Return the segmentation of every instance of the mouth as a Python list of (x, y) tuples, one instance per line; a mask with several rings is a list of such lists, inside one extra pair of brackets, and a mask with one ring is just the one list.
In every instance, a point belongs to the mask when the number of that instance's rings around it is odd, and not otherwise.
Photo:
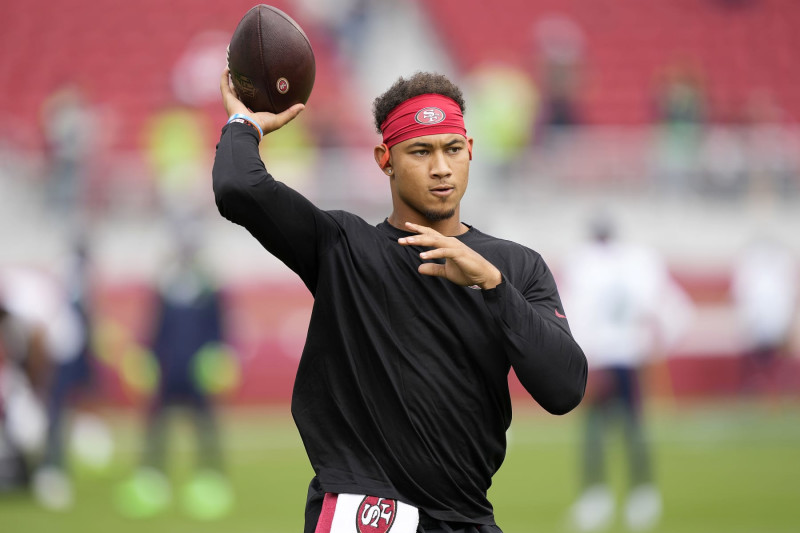
[(454, 190), (454, 187), (447, 185), (440, 185), (430, 189), (429, 188), (430, 192), (436, 196), (443, 197), (449, 196)]

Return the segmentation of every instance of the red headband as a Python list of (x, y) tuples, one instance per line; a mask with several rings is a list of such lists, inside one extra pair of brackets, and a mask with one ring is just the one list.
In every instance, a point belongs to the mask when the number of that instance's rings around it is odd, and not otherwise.
[(396, 144), (409, 139), (422, 136), (446, 133), (459, 134), (466, 137), (463, 115), (458, 104), (450, 98), (439, 94), (422, 94), (406, 100), (392, 110), (381, 125), (383, 140), (386, 150), (381, 162), (382, 168), (388, 163), (389, 155), (389, 149)]

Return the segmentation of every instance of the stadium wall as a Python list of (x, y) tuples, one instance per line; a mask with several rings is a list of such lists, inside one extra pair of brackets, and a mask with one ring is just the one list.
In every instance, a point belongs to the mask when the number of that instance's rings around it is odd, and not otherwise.
[[(222, 395), (224, 402), (247, 405), (276, 403), (284, 404), (289, 401), (311, 311), (312, 297), (300, 282), (250, 282), (246, 284), (227, 286), (225, 291), (227, 334), (239, 365), (237, 386)], [(141, 284), (128, 283), (102, 287), (95, 297), (95, 351), (103, 391), (111, 404), (130, 405), (146, 400), (147, 392), (138, 385), (148, 380), (137, 375), (147, 367), (141, 360), (148, 341), (153, 301), (152, 288)], [(647, 392), (655, 396), (684, 400), (732, 397), (742, 393), (743, 361), (741, 348), (731, 341), (734, 326), (722, 324), (712, 327), (702, 321), (675, 350), (654, 361), (646, 375)], [(721, 274), (682, 282), (698, 305), (698, 316), (703, 317), (705, 308), (724, 306), (727, 278)], [(779, 362), (780, 387), (785, 393), (796, 394), (800, 389), (800, 356), (795, 349), (794, 356)], [(512, 372), (510, 382), (513, 397), (524, 399), (527, 394)]]

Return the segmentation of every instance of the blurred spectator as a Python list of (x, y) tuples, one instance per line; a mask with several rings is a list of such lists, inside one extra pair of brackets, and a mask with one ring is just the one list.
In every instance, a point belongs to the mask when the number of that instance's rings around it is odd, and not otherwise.
[(538, 91), (533, 81), (525, 71), (508, 62), (492, 61), (477, 66), (467, 77), (466, 88), (469, 93), (470, 109), (470, 117), (469, 126), (477, 138), (484, 139), (476, 153), (474, 163), (485, 168), (485, 179), (480, 181), (491, 187), (493, 182), (508, 181), (519, 169), (517, 167), (531, 141), (538, 105)]
[(233, 493), (223, 472), (222, 454), (213, 402), (215, 371), (226, 354), (223, 344), (223, 307), (220, 293), (214, 286), (199, 257), (199, 241), (197, 235), (181, 234), (178, 240), (175, 260), (165, 271), (159, 287), (151, 347), (158, 365), (159, 374), (155, 392), (147, 411), (144, 455), (141, 466), (130, 480), (121, 485), (117, 501), (120, 511), (129, 516), (138, 518), (150, 516), (163, 511), (172, 501), (172, 493), (166, 467), (167, 436), (169, 416), (176, 407), (187, 410), (197, 433), (198, 459), (193, 477), (184, 487), (181, 502), (187, 514), (199, 519), (216, 519), (229, 512), (233, 504)]
[(142, 139), (144, 151), (154, 175), (156, 192), (160, 207), (174, 223), (194, 217), (205, 207), (210, 204), (211, 194), (202, 178), (210, 173), (210, 162), (208, 151), (210, 144), (210, 123), (208, 117), (196, 108), (180, 104), (174, 104), (161, 109), (150, 118), (145, 126)]
[(667, 192), (682, 195), (696, 188), (699, 148), (701, 144), (706, 111), (705, 96), (700, 73), (698, 67), (687, 61), (674, 63), (666, 68), (657, 83), (655, 91), (655, 107), (658, 130), (656, 153), (657, 167), (656, 171), (659, 179), (659, 188)]
[(605, 435), (620, 423), (627, 451), (630, 483), (623, 517), (627, 528), (637, 531), (651, 528), (659, 521), (662, 510), (661, 494), (654, 481), (650, 452), (643, 425), (641, 373), (647, 362), (673, 343), (685, 328), (691, 308), (688, 297), (670, 277), (665, 262), (651, 249), (617, 240), (615, 224), (609, 214), (596, 215), (591, 224), (591, 240), (568, 256), (560, 284), (565, 309), (573, 333), (587, 356), (590, 372), (583, 407), (586, 419), (582, 458), (582, 493), (570, 510), (570, 525), (580, 531), (598, 531), (608, 528), (614, 519), (615, 507), (614, 496), (607, 479)]
[(743, 125), (745, 146), (740, 150), (745, 153), (748, 191), (752, 199), (788, 199), (790, 195), (797, 192), (798, 164), (792, 154), (797, 150), (792, 144), (789, 130), (784, 123), (786, 113), (772, 91), (767, 88), (759, 88), (750, 92), (743, 107), (744, 115)]
[(734, 266), (731, 287), (731, 295), (745, 342), (741, 381), (742, 391), (747, 393), (762, 392), (773, 394), (777, 392), (784, 368), (782, 361), (789, 352), (789, 346), (798, 310), (798, 263), (789, 249), (774, 238), (762, 237), (753, 240), (744, 250)]
[[(692, 148), (686, 147), (687, 151), (691, 150), (693, 160), (695, 152), (699, 152), (701, 164), (699, 168), (686, 168), (685, 173), (690, 176), (694, 183), (685, 185), (696, 192), (704, 194), (708, 199), (735, 199), (741, 197), (744, 191), (747, 178), (747, 140), (743, 129), (738, 125), (713, 125), (707, 128), (699, 151), (697, 146)], [(680, 166), (677, 160), (673, 164)]]
[(87, 100), (84, 92), (78, 83), (65, 83), (56, 89), (42, 104), (40, 120), (45, 142), (45, 152), (48, 164), (48, 177), (46, 193), (48, 201), (61, 215), (73, 215), (82, 208), (88, 179), (88, 162), (96, 145), (97, 120), (94, 111)]
[(678, 62), (665, 69), (661, 82), (657, 88), (656, 99), (658, 118), (661, 122), (670, 125), (695, 124), (704, 121), (705, 111), (704, 98), (700, 75), (697, 67), (688, 62)]
[(338, 58), (343, 61), (354, 61), (361, 53), (372, 10), (369, 0), (301, 0), (299, 7), (303, 21), (315, 22), (328, 33), (327, 37), (333, 41), (333, 45), (338, 49)]
[(314, 134), (310, 129), (310, 123), (304, 116), (299, 118), (282, 128), (282, 136), (266, 137), (258, 147), (263, 160), (270, 160), (270, 172), (283, 176), (283, 181), (294, 187), (305, 186), (305, 191), (316, 185), (321, 186), (325, 185), (314, 181), (318, 175), (320, 154)]
[(559, 127), (576, 125), (582, 122), (578, 105), (578, 97), (581, 87), (581, 74), (585, 42), (583, 31), (573, 19), (564, 14), (545, 16), (536, 23), (533, 30), (539, 61), (538, 76), (542, 91), (542, 119), (545, 126)]

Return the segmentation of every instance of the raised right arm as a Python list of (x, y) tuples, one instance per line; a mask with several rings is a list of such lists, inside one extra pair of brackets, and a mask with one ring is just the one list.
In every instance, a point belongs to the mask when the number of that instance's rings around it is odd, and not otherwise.
[[(258, 130), (245, 123), (234, 122), (224, 126), (217, 149), (212, 173), (214, 194), (220, 213), (229, 220), (244, 227), (270, 252), (301, 276), (306, 285), (313, 289), (318, 263), (318, 253), (338, 237), (337, 226), (329, 215), (315, 206), (301, 194), (273, 178), (267, 171), (260, 157), (258, 146), (260, 140)], [(251, 113), (236, 97), (229, 85), (227, 69), (221, 81), (224, 106), (229, 114), (244, 113), (255, 119), (266, 134), (279, 128), (292, 119), (303, 109), (297, 106), (278, 115), (267, 113)]]

